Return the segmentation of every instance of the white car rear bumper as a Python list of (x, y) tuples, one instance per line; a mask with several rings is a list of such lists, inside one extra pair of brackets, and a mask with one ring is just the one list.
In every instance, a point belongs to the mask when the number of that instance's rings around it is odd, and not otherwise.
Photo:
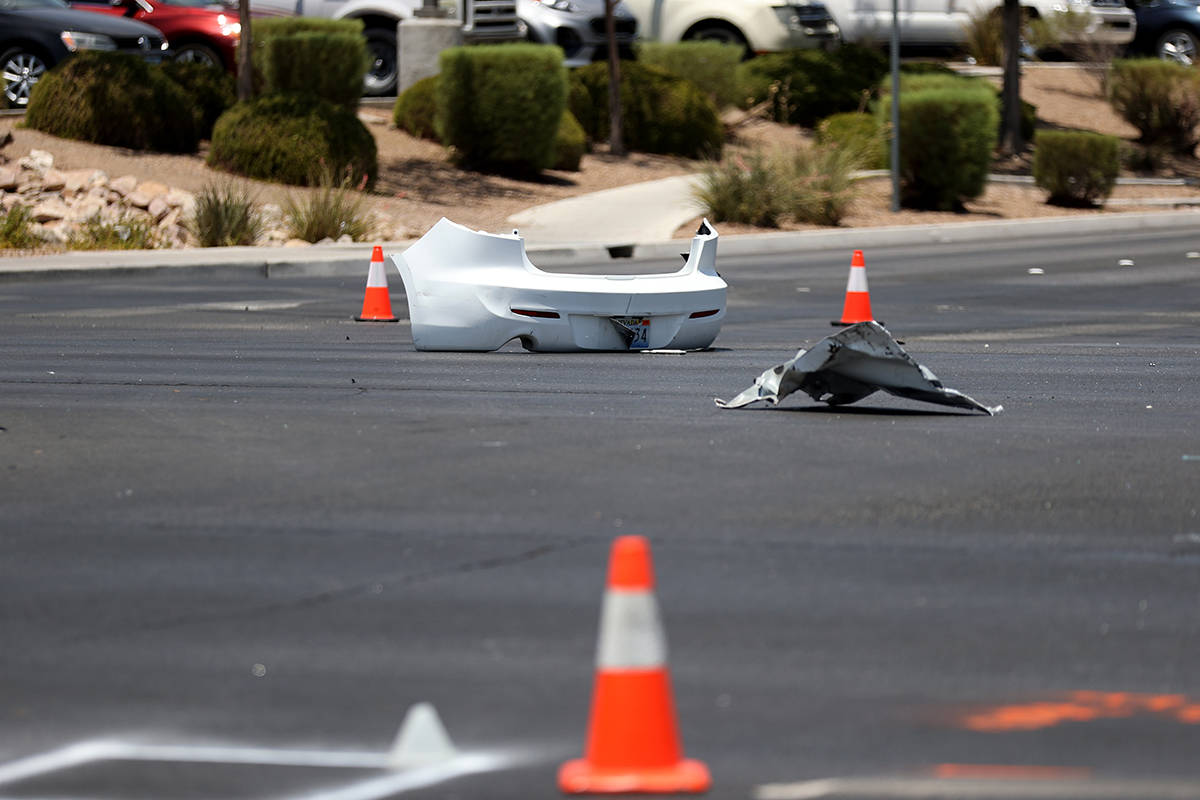
[(404, 253), (390, 256), (399, 271), (406, 290), (414, 344), (417, 350), (492, 351), (517, 338), (529, 350), (547, 352), (671, 349), (688, 350), (706, 348), (717, 338), (725, 313), (727, 283), (716, 273), (715, 262), (718, 233), (705, 221), (692, 241), (685, 265), (675, 273), (631, 275), (580, 275), (544, 272), (529, 262), (521, 236), (473, 231), (443, 218)]

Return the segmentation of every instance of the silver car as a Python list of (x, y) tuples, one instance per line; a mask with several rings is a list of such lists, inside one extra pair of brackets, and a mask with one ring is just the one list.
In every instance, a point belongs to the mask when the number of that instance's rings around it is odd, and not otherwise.
[[(517, 0), (517, 14), (529, 40), (540, 43), (558, 45), (564, 52), (566, 66), (575, 68), (608, 57), (605, 21), (605, 0)], [(614, 11), (615, 32), (620, 58), (633, 59), (633, 44), (637, 37), (637, 20), (622, 3), (618, 3)]]

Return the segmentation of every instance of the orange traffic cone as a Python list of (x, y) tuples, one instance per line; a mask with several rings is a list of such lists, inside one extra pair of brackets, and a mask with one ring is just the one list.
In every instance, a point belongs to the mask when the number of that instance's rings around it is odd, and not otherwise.
[(846, 326), (861, 322), (874, 320), (871, 309), (864, 257), (862, 250), (854, 250), (852, 257), (852, 261), (849, 274), (843, 311), (841, 320), (831, 322), (836, 326)]
[(392, 313), (382, 251), (381, 246), (374, 246), (372, 253), (362, 311), (360, 315), (353, 318), (358, 321), (398, 322)]
[(666, 663), (666, 647), (653, 590), (653, 575), (648, 540), (639, 536), (619, 536), (612, 546), (607, 585), (601, 617), (595, 680), (585, 756), (562, 765), (558, 774), (559, 788), (565, 793), (675, 793), (707, 791), (712, 781), (704, 763), (683, 759)]

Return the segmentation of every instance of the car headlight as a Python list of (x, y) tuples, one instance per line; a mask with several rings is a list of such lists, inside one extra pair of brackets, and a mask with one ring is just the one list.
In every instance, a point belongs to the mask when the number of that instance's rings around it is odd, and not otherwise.
[(532, 0), (552, 9), (569, 13), (576, 11), (570, 0)]
[(222, 36), (231, 37), (240, 37), (241, 27), (240, 22), (232, 21), (224, 14), (219, 14), (217, 18), (218, 26)]
[(83, 50), (117, 50), (115, 41), (107, 35), (73, 31), (64, 31), (60, 33), (60, 37), (65, 46), (72, 52)]

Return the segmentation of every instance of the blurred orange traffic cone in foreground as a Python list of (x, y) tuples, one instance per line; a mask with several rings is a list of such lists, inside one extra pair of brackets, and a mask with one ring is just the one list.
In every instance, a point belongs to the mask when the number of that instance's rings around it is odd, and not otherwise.
[(619, 537), (612, 546), (607, 585), (602, 610), (591, 714), (584, 757), (562, 764), (558, 776), (560, 790), (567, 793), (650, 793), (659, 794), (707, 791), (712, 781), (704, 763), (683, 758), (666, 662), (666, 644), (653, 591), (653, 574), (648, 540), (639, 536)]
[(862, 250), (854, 250), (848, 280), (844, 305), (841, 319), (830, 323), (836, 326), (844, 326), (866, 321), (874, 321), (871, 309), (864, 257)]
[(394, 322), (399, 321), (393, 315), (391, 307), (382, 251), (381, 246), (374, 246), (372, 253), (362, 311), (360, 315), (355, 317), (355, 321), (371, 321)]

